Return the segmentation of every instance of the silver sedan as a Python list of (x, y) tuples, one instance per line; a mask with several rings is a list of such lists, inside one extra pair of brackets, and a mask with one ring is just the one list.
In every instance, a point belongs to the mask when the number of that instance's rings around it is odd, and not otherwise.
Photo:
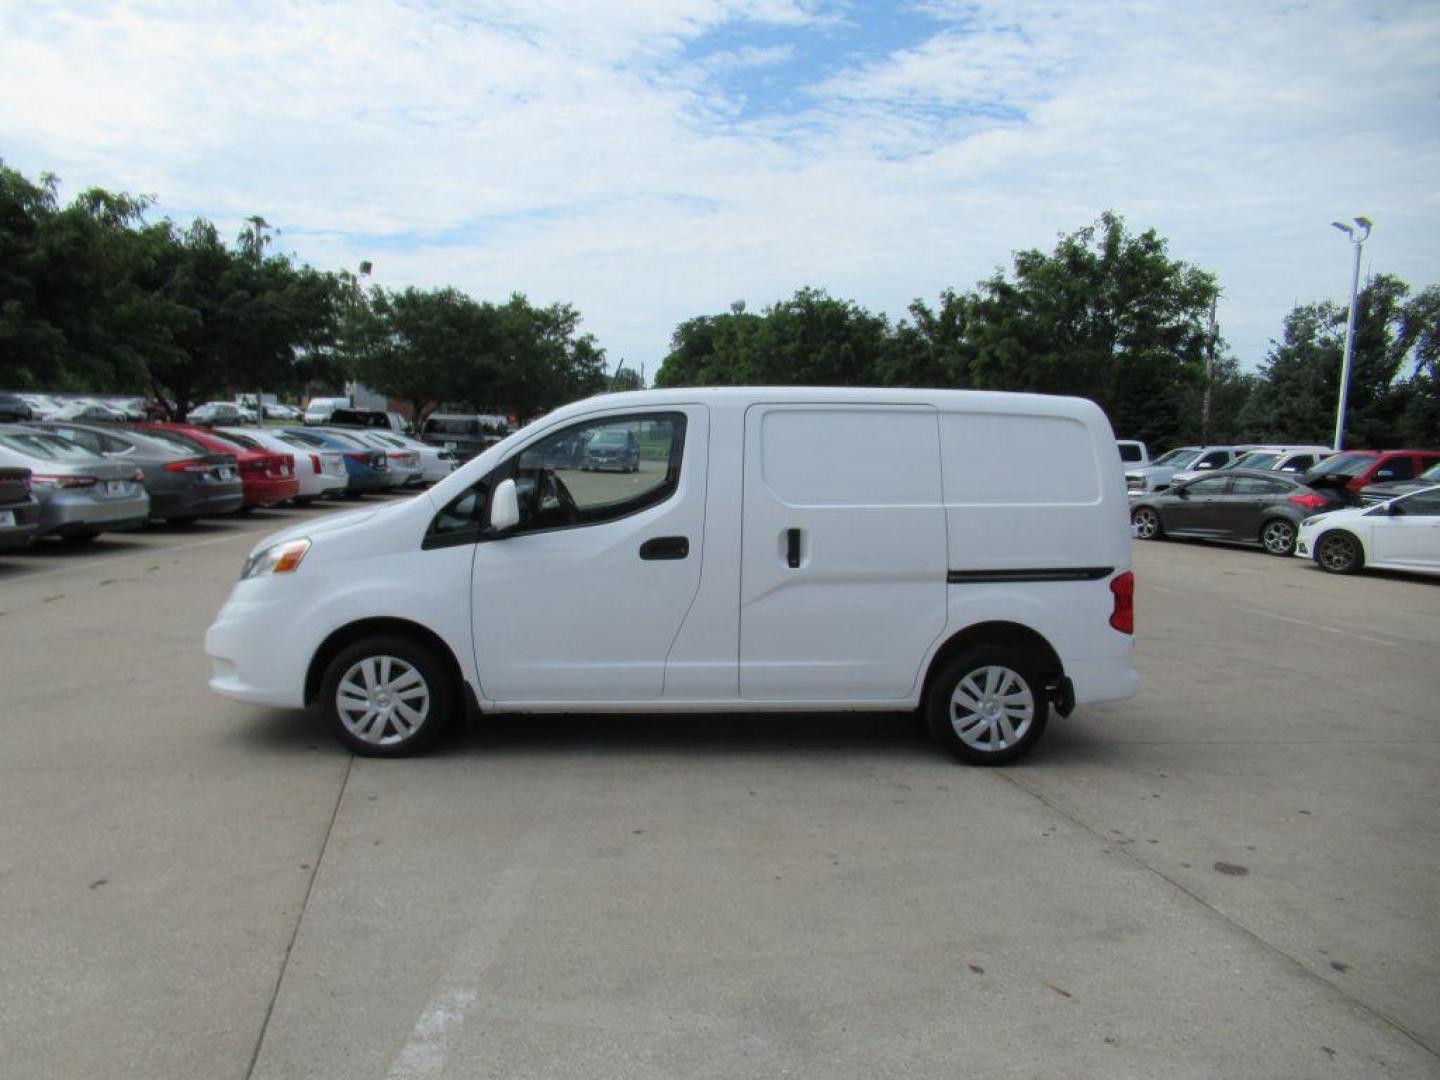
[(0, 464), (31, 469), (33, 494), (42, 502), (38, 536), (57, 535), (70, 540), (88, 540), (103, 532), (142, 527), (149, 515), (149, 500), (140, 471), (131, 465), (113, 463), (64, 438), (12, 425), (0, 425)]

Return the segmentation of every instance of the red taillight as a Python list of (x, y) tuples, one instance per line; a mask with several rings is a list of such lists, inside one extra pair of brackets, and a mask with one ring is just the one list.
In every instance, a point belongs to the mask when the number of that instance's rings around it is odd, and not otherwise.
[(1327, 504), (1327, 499), (1315, 493), (1311, 492), (1289, 497), (1287, 501), (1312, 511), (1324, 508)]
[(96, 485), (98, 482), (97, 478), (88, 476), (33, 474), (31, 482), (45, 486), (65, 488), (87, 487)]
[(1115, 629), (1126, 634), (1134, 634), (1134, 577), (1132, 572), (1127, 571), (1111, 579), (1110, 586), (1114, 600), (1114, 607), (1108, 623)]
[(309, 455), (312, 465), (313, 473), (317, 475), (321, 474), (322, 468), (320, 456), (313, 453)]

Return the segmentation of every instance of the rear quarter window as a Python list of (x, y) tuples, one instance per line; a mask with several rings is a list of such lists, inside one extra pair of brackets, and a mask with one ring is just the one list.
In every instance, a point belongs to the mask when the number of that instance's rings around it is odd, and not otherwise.
[(945, 503), (950, 504), (1094, 504), (1101, 498), (1099, 467), (1089, 429), (1080, 421), (1064, 417), (955, 413), (946, 413), (940, 419)]

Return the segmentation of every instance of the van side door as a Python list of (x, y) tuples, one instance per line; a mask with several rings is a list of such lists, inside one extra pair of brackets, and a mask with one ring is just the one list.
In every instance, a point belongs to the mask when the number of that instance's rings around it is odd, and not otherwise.
[[(483, 536), (476, 542), (472, 574), (472, 610), (476, 664), (483, 694), (492, 701), (512, 705), (651, 701), (663, 696), (665, 661), (698, 589), (701, 572), (708, 448), (708, 412), (704, 406), (687, 405), (595, 415), (553, 429), (518, 449), (487, 478), (489, 493), (504, 479), (515, 480), (521, 511), (520, 525), (498, 536)], [(634, 433), (640, 455), (634, 472), (585, 472), (571, 449), (576, 442), (618, 431)]]
[(740, 690), (743, 700), (830, 702), (901, 700), (912, 694), (923, 658), (946, 624), (947, 534), (941, 487), (938, 413), (930, 406), (757, 404), (746, 411), (743, 459), (743, 511), (740, 604)]

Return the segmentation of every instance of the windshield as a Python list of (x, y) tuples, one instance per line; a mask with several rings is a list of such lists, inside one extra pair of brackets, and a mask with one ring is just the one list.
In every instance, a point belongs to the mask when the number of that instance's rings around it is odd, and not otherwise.
[(1243, 455), (1230, 464), (1227, 468), (1271, 469), (1281, 457), (1280, 453), (1262, 452), (1256, 452)]
[(1418, 480), (1440, 483), (1440, 461), (1418, 474)]
[(99, 460), (97, 456), (78, 444), (54, 435), (18, 433), (0, 435), (0, 444), (25, 455), (46, 460), (78, 463)]
[(1179, 468), (1185, 468), (1199, 456), (1200, 449), (1192, 447), (1177, 448), (1168, 452), (1152, 462), (1153, 465), (1173, 466)]
[(1311, 471), (1311, 475), (1335, 475), (1354, 477), (1361, 474), (1376, 461), (1376, 454), (1343, 453), (1329, 459)]
[(241, 447), (256, 450), (264, 449), (261, 443), (252, 438), (229, 431), (224, 431), (223, 436), (224, 440), (237, 444)]

